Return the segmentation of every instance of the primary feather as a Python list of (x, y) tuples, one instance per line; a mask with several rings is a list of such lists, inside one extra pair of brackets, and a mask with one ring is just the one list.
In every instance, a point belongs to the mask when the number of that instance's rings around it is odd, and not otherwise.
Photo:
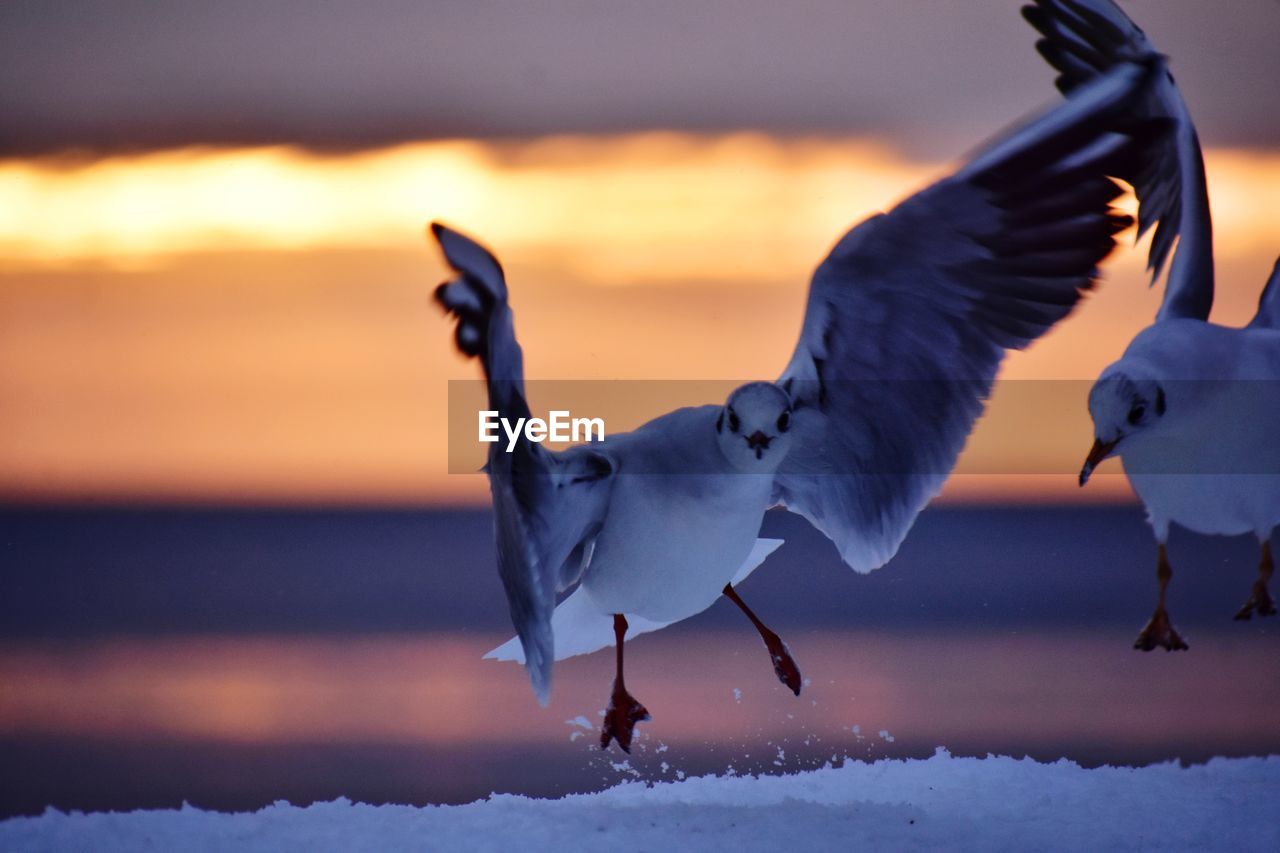
[[(1167, 122), (1170, 129), (1147, 145), (1147, 156), (1133, 160), (1133, 167), (1116, 175), (1133, 185), (1139, 201), (1139, 237), (1154, 225), (1155, 231), (1147, 260), (1154, 284), (1177, 242), (1178, 249), (1171, 265), (1158, 318), (1185, 317), (1207, 320), (1213, 300), (1214, 272), (1211, 219), (1201, 150), (1195, 127), (1171, 73), (1162, 68), (1145, 97), (1134, 103), (1138, 115)], [(1109, 0), (1038, 0), (1022, 9), (1024, 17), (1043, 35), (1035, 47), (1059, 74), (1055, 85), (1068, 96), (1121, 63), (1157, 53), (1143, 31)]]
[(1151, 65), (1125, 64), (1075, 92), (1066, 104), (996, 140), (960, 171), (853, 229), (842, 238), (814, 274), (800, 340), (780, 383), (797, 400), (799, 441), (775, 478), (775, 501), (806, 518), (834, 541), (846, 563), (859, 572), (874, 570), (893, 556), (918, 512), (942, 486), (983, 406), (1006, 349), (1023, 347), (1067, 314), (1092, 284), (1097, 265), (1114, 247), (1113, 235), (1131, 223), (1109, 206), (1123, 191), (1107, 177), (1126, 168), (1132, 137), (1114, 133), (1129, 123), (1122, 117), (1151, 74)]

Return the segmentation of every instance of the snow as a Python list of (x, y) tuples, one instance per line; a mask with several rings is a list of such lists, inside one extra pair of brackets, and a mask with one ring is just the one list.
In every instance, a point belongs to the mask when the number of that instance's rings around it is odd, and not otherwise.
[(1280, 793), (1280, 756), (1214, 760), (1184, 769), (1174, 762), (1141, 768), (1084, 768), (1065, 760), (1049, 764), (1005, 757), (956, 758), (941, 749), (927, 760), (857, 762), (784, 776), (709, 776), (652, 784), (627, 782), (602, 792), (545, 800), (501, 794), (463, 806), (369, 806), (341, 800), (299, 808), (282, 802), (253, 813), (224, 814), (193, 809), (123, 813), (66, 814), (51, 810), (40, 816), (0, 822), (0, 849), (8, 851), (97, 850), (391, 851), (428, 849), (503, 851), (655, 849), (769, 851), (790, 847), (809, 850), (887, 849), (1014, 850), (1098, 850), (1161, 849), (1280, 850), (1280, 827), (1275, 804)]

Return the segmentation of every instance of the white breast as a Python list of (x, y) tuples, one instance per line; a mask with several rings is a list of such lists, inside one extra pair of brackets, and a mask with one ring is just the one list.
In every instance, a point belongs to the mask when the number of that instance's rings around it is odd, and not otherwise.
[(1235, 535), (1251, 533), (1265, 539), (1280, 522), (1280, 475), (1177, 474), (1129, 474), (1135, 491), (1144, 504), (1157, 537), (1163, 541), (1167, 536), (1169, 524), (1174, 523), (1194, 532), (1213, 535)]
[(624, 475), (619, 476), (610, 503), (608, 519), (598, 539), (589, 570), (583, 578), (583, 588), (601, 613), (634, 613), (656, 621), (673, 622), (695, 614), (713, 603), (749, 554), (755, 542), (770, 495), (772, 477), (742, 474), (658, 475)]
[[(1122, 451), (1123, 464), (1133, 487), (1146, 506), (1157, 535), (1163, 539), (1171, 521), (1197, 533), (1234, 535), (1252, 532), (1264, 539), (1280, 521), (1280, 401), (1271, 393), (1276, 382), (1234, 381), (1191, 383), (1201, 391), (1197, 399), (1176, 410), (1171, 402), (1169, 416), (1178, 418), (1160, 437), (1137, 442)], [(1179, 386), (1171, 385), (1170, 399)]]

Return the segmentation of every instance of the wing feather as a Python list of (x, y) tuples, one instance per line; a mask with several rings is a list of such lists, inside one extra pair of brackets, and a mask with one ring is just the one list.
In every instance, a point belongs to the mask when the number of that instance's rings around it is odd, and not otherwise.
[[(1172, 75), (1166, 70), (1159, 75), (1147, 95), (1135, 105), (1142, 116), (1167, 120), (1170, 129), (1145, 147), (1146, 156), (1129, 171), (1116, 175), (1133, 185), (1139, 201), (1139, 237), (1155, 226), (1147, 262), (1154, 284), (1172, 254), (1172, 259), (1158, 318), (1185, 317), (1207, 320), (1213, 302), (1214, 276), (1211, 218), (1201, 149), (1195, 127)], [(1068, 96), (1124, 61), (1157, 53), (1147, 37), (1112, 0), (1037, 0), (1022, 9), (1024, 17), (1042, 36), (1035, 47), (1058, 74), (1055, 85)]]
[(1260, 297), (1259, 306), (1255, 315), (1248, 328), (1261, 328), (1280, 329), (1280, 258), (1278, 258)]
[[(498, 444), (491, 444), (486, 468), (492, 490), (499, 571), (534, 693), (544, 705), (549, 698), (555, 650), (552, 622), (557, 593), (575, 580), (607, 513), (615, 466), (608, 454), (580, 446), (556, 454), (521, 436), (510, 453)], [(502, 267), (488, 250), (464, 235), (435, 222), (432, 231), (457, 278), (438, 286), (435, 299), (458, 320), (456, 339), (462, 353), (480, 357), (487, 381), (490, 408), (511, 420), (531, 416), (524, 393), (522, 352), (516, 340)]]
[(806, 518), (833, 540), (846, 563), (859, 572), (875, 569), (893, 556), (919, 510), (941, 488), (982, 408), (1006, 349), (1023, 347), (1067, 314), (1093, 283), (1097, 266), (1114, 246), (1114, 235), (1132, 222), (1109, 207), (1123, 190), (1107, 177), (1128, 166), (1132, 140), (1146, 125), (1129, 123), (1130, 105), (1144, 93), (1157, 66), (1148, 62), (1118, 66), (1079, 89), (1060, 107), (994, 141), (961, 171), (858, 226), (841, 239), (814, 274), (799, 344), (780, 381), (796, 402), (794, 446), (775, 479), (774, 501)]

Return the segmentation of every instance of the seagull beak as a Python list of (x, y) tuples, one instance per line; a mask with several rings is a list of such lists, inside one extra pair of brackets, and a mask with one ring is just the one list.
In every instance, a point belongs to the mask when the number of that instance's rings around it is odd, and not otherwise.
[(750, 449), (755, 450), (757, 459), (761, 458), (764, 450), (767, 449), (772, 439), (761, 431), (758, 430), (751, 435), (746, 437), (746, 441)]
[(1096, 439), (1090, 450), (1079, 475), (1079, 484), (1082, 488), (1087, 482), (1096, 466), (1110, 455), (1120, 439), (1105, 442), (1100, 439)]

